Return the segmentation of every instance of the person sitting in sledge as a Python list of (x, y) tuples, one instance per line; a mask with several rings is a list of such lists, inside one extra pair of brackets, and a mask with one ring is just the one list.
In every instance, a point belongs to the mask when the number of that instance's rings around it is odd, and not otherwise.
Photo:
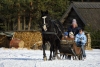
[(67, 37), (74, 38), (74, 35), (75, 37), (77, 33), (78, 34), (80, 26), (79, 28), (76, 20), (77, 19), (73, 19), (72, 21), (72, 25), (69, 27), (67, 32), (64, 32), (64, 37), (67, 38)]
[(81, 47), (83, 55), (84, 60), (86, 57), (86, 55), (84, 47), (87, 41), (87, 38), (85, 34), (81, 28), (80, 27), (79, 32), (75, 37), (75, 41), (76, 45)]
[[(71, 26), (68, 28), (67, 32), (64, 32), (64, 38), (62, 39), (67, 39), (68, 37), (71, 38), (75, 38), (76, 34), (80, 33), (79, 32), (80, 26), (79, 28), (76, 20), (77, 19), (73, 19), (72, 22)], [(71, 59), (71, 57), (72, 56), (68, 55), (68, 59)]]

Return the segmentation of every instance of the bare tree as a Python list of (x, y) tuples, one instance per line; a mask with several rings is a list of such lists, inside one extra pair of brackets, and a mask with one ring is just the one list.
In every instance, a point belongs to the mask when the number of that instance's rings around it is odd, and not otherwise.
[(20, 13), (18, 13), (18, 30), (20, 30)]
[(30, 11), (30, 15), (28, 27), (28, 29), (29, 31), (31, 27), (32, 17), (32, 13), (31, 15), (32, 9), (32, 4), (34, 3), (30, 2), (30, 9), (31, 7)]
[(24, 12), (24, 31), (26, 27), (26, 22), (25, 13), (25, 9)]

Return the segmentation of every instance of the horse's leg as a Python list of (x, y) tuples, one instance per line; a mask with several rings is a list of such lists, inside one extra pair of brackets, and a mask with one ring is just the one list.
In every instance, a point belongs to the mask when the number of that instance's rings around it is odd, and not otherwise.
[(77, 60), (77, 56), (74, 56), (74, 60)]
[(78, 60), (82, 60), (82, 55), (83, 57), (82, 50), (81, 52), (78, 56)]
[(53, 52), (52, 48), (52, 44), (50, 48), (50, 53), (49, 60), (51, 60), (52, 56), (52, 50)]
[(75, 56), (73, 54), (72, 56), (73, 60), (75, 60)]
[[(56, 55), (57, 59), (61, 59), (62, 58), (58, 56), (58, 51), (60, 48), (60, 41), (58, 40), (55, 41), (56, 45)], [(60, 52), (60, 51), (59, 50), (59, 52)]]
[(63, 53), (60, 53), (60, 58), (63, 59)]
[[(57, 49), (56, 54), (57, 59), (61, 59), (61, 54), (57, 52), (59, 51)], [(57, 55), (60, 54), (60, 56)]]
[(68, 59), (71, 60), (71, 55), (68, 55)]
[(55, 59), (57, 55), (57, 47), (55, 43), (53, 42), (52, 41), (53, 50), (52, 48), (53, 52), (53, 59)]
[(49, 41), (51, 45), (50, 48), (50, 55), (49, 60), (53, 59), (52, 58), (52, 51), (53, 53), (53, 57), (55, 57), (56, 53), (55, 52), (55, 48), (54, 50), (55, 46), (54, 41), (52, 41), (52, 39)]
[(57, 59), (56, 58), (56, 51), (54, 49), (53, 54), (53, 60)]
[(79, 58), (81, 59), (78, 60), (83, 60), (83, 56), (82, 51)]
[(45, 51), (45, 41), (43, 41), (43, 46), (42, 44), (43, 50), (43, 58), (46, 62), (47, 59)]
[(63, 53), (63, 60), (65, 58), (66, 59), (67, 58), (67, 54), (65, 53)]
[(62, 58), (58, 56), (59, 45), (60, 45), (59, 41), (56, 40), (54, 44), (53, 45), (53, 58), (56, 59), (54, 58), (60, 59)]
[(65, 59), (67, 59), (67, 54), (65, 54)]
[(76, 61), (76, 54), (74, 49), (72, 47), (71, 51), (72, 49), (73, 57), (72, 55), (74, 61), (75, 59)]
[(81, 60), (82, 60), (82, 54), (80, 54), (79, 56), (78, 54), (78, 59)]
[(82, 53), (80, 56), (80, 60), (82, 60)]
[(62, 57), (63, 53), (60, 53), (60, 59)]
[[(50, 54), (50, 61), (52, 57), (53, 60), (54, 58), (55, 60), (55, 58), (57, 54), (57, 47), (55, 43), (56, 42), (51, 40), (50, 43), (51, 43)], [(52, 51), (53, 53), (53, 58), (52, 56)]]
[(63, 58), (64, 60), (65, 54), (64, 52), (62, 60)]

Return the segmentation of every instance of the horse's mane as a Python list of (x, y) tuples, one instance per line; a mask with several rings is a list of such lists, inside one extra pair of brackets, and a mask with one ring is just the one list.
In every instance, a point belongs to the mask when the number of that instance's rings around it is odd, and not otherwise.
[(64, 30), (63, 26), (59, 20), (55, 20), (55, 25), (61, 30), (62, 34), (64, 32), (63, 28)]

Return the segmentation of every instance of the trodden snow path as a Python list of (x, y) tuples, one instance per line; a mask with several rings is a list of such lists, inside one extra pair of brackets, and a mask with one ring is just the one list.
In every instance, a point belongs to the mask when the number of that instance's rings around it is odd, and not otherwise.
[[(100, 49), (86, 50), (87, 57), (84, 61), (80, 60), (82, 61), (76, 60), (65, 60), (67, 59), (61, 60), (59, 60), (55, 59), (57, 60), (47, 61), (43, 61), (43, 54), (42, 50), (35, 50), (21, 49), (10, 49), (0, 48), (0, 67), (100, 67)], [(46, 51), (47, 55), (47, 58), (49, 58), (49, 51)]]

